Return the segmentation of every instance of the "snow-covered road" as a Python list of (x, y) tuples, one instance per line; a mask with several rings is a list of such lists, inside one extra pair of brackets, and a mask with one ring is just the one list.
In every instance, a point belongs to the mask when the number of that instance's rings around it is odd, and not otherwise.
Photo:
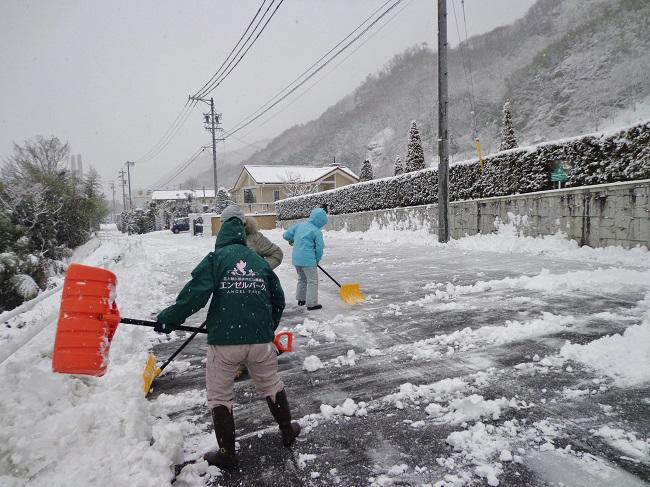
[[(159, 359), (165, 359), (181, 343), (182, 333), (161, 337), (147, 330), (122, 324), (112, 345), (109, 373), (101, 379), (60, 376), (48, 371), (54, 326), (50, 326), (0, 367), (0, 380), (5, 391), (0, 399), (0, 484), (9, 485), (109, 485), (243, 485), (374, 485), (641, 486), (650, 480), (650, 254), (642, 250), (580, 248), (559, 236), (542, 239), (519, 238), (513, 227), (503, 226), (498, 234), (465, 238), (442, 246), (426, 233), (371, 230), (365, 233), (327, 232), (323, 266), (342, 282), (359, 282), (368, 299), (364, 305), (350, 306), (339, 300), (336, 287), (323, 275), (320, 283), (321, 311), (310, 312), (296, 306), (293, 296), (295, 276), (288, 254), (278, 270), (289, 303), (281, 326), (295, 332), (294, 351), (279, 360), (295, 417), (301, 420), (304, 432), (291, 452), (282, 448), (270, 415), (248, 380), (238, 382), (235, 412), (242, 470), (225, 474), (197, 459), (215, 444), (205, 400), (203, 372), (205, 337), (198, 337), (158, 380), (148, 401), (142, 398), (139, 381), (147, 350), (153, 347)], [(108, 267), (118, 275), (118, 303), (123, 316), (147, 319), (174, 299), (193, 267), (213, 247), (214, 239), (160, 232), (102, 245), (85, 262)], [(58, 304), (55, 296), (21, 318), (25, 329), (50, 319)], [(18, 319), (0, 327), (0, 348), (21, 336)], [(290, 253), (277, 230), (266, 234)], [(204, 312), (190, 318), (188, 325), (200, 324)]]

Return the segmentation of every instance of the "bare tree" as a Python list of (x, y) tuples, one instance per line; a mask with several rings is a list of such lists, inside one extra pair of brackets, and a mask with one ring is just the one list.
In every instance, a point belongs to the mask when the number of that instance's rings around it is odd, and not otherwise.
[(318, 188), (318, 184), (314, 182), (305, 182), (304, 179), (300, 173), (287, 170), (281, 178), (282, 184), (282, 189), (288, 198), (289, 197), (299, 196), (311, 193), (316, 192)]
[(23, 179), (35, 169), (45, 174), (53, 174), (63, 169), (63, 164), (69, 156), (70, 148), (68, 143), (62, 143), (59, 138), (53, 136), (47, 139), (39, 135), (32, 139), (25, 142), (22, 146), (14, 143), (14, 154), (7, 158), (6, 172), (18, 178)]

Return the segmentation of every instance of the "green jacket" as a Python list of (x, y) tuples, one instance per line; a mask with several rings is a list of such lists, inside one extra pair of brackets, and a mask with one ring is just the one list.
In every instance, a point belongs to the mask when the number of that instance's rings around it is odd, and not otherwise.
[(207, 316), (208, 344), (213, 345), (233, 345), (271, 342), (274, 338), (274, 331), (279, 324), (285, 304), (284, 294), (278, 278), (265, 260), (247, 247), (244, 226), (238, 218), (232, 218), (223, 224), (216, 240), (215, 251), (208, 254), (192, 272), (192, 278), (179, 293), (175, 304), (160, 312), (157, 317), (158, 321), (173, 328), (183, 324), (187, 317), (201, 309), (212, 296)]

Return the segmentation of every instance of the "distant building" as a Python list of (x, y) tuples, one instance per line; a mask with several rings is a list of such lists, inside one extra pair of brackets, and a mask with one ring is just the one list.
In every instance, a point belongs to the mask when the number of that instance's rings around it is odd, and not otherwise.
[(173, 190), (154, 190), (150, 192), (151, 200), (156, 201), (181, 201), (189, 199), (191, 197), (192, 201), (197, 204), (212, 206), (214, 202), (215, 194), (214, 189), (205, 189), (201, 189)]
[(275, 213), (274, 201), (303, 194), (329, 190), (359, 182), (358, 176), (348, 168), (344, 166), (334, 164), (324, 167), (259, 165), (245, 165), (230, 192), (233, 200), (244, 207), (244, 211), (248, 213)]

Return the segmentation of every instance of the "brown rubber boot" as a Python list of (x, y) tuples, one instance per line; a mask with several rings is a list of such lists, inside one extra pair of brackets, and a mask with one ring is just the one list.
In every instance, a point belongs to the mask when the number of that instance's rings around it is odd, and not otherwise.
[(299, 434), (301, 430), (299, 423), (291, 421), (291, 415), (287, 398), (285, 391), (283, 390), (276, 394), (275, 401), (269, 396), (266, 399), (270, 410), (280, 429), (284, 446), (288, 447), (292, 445)]
[(238, 461), (235, 450), (235, 427), (233, 414), (226, 406), (220, 405), (211, 410), (215, 434), (219, 445), (219, 450), (206, 453), (203, 458), (211, 465), (224, 469), (233, 468), (237, 467)]

